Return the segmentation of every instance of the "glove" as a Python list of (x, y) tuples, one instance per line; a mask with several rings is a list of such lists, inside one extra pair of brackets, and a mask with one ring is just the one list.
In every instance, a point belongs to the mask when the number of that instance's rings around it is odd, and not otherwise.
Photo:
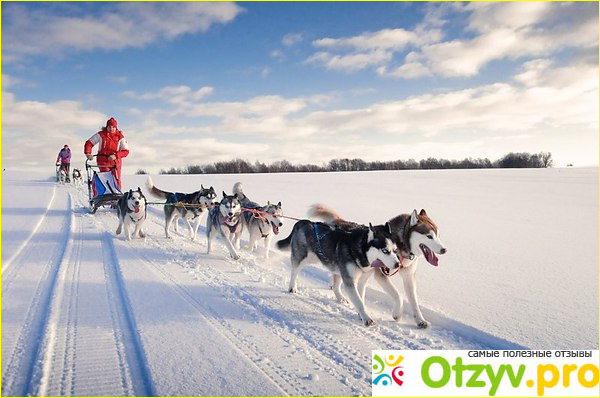
[(86, 154), (87, 159), (91, 161), (92, 159), (93, 161), (93, 155), (91, 154)]
[(116, 159), (116, 155), (114, 154), (111, 155), (107, 158), (112, 161), (114, 161)]

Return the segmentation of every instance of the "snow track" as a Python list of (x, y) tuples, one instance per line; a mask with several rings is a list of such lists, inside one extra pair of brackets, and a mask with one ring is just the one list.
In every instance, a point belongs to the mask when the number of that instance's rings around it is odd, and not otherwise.
[[(101, 395), (111, 396), (152, 395), (151, 383), (144, 373), (142, 352), (136, 344), (136, 333), (130, 322), (125, 298), (119, 281), (118, 266), (111, 237), (98, 232), (95, 224), (81, 209), (75, 210), (71, 193), (61, 189), (36, 231), (19, 250), (8, 273), (2, 275), (2, 396), (48, 395), (53, 396), (63, 395), (72, 396)], [(11, 294), (13, 289), (28, 289), (16, 295)], [(57, 236), (52, 236), (53, 231), (63, 231)], [(102, 260), (103, 266), (98, 267), (98, 259)], [(23, 302), (26, 297), (32, 298)]]
[(466, 333), (459, 327), (435, 327), (422, 331), (409, 321), (393, 322), (385, 297), (370, 288), (367, 294), (368, 306), (378, 323), (370, 329), (362, 326), (352, 305), (337, 303), (328, 287), (328, 274), (319, 267), (309, 267), (301, 273), (299, 294), (287, 293), (289, 273), (287, 253), (272, 252), (269, 262), (244, 250), (240, 261), (232, 261), (219, 241), (212, 256), (206, 255), (205, 228), (200, 228), (197, 242), (189, 241), (185, 227), (171, 239), (164, 238), (164, 221), (161, 207), (150, 208), (145, 226), (149, 238), (127, 241), (113, 234), (118, 222), (113, 211), (102, 209), (94, 215), (89, 214), (85, 193), (73, 187), (53, 187), (53, 193), (46, 209), (30, 235), (14, 250), (2, 272), (2, 396), (174, 396), (220, 396), (238, 392), (248, 396), (365, 396), (371, 393), (371, 349), (424, 349), (487, 348), (476, 333)]

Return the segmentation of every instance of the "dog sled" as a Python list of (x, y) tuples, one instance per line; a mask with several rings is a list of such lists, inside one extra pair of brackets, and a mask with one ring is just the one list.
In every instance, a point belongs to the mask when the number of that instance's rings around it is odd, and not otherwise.
[(89, 160), (85, 161), (88, 191), (88, 197), (92, 215), (101, 207), (109, 206), (116, 209), (116, 204), (123, 195), (117, 184), (114, 172), (114, 167), (109, 171), (100, 171), (100, 167), (96, 164), (91, 164)]

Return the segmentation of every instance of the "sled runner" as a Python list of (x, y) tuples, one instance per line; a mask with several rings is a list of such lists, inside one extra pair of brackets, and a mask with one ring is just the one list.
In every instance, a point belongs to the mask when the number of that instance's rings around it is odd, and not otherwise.
[(117, 184), (114, 173), (114, 168), (110, 171), (101, 172), (99, 166), (96, 164), (90, 164), (90, 160), (86, 160), (86, 169), (88, 192), (88, 196), (92, 214), (96, 212), (99, 207), (110, 206), (114, 208), (119, 200), (123, 195)]

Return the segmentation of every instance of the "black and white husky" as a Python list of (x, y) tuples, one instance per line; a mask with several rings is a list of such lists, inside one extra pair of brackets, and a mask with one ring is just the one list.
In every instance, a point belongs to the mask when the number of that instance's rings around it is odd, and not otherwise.
[(236, 194), (232, 195), (227, 195), (223, 190), (223, 197), (218, 206), (212, 207), (208, 213), (207, 222), (207, 254), (210, 254), (212, 239), (218, 234), (223, 238), (232, 258), (236, 260), (240, 258), (235, 246), (239, 242), (241, 234), (243, 230), (242, 211), (241, 203)]
[[(178, 220), (180, 217), (184, 219), (188, 227), (191, 239), (195, 240), (197, 235), (197, 231), (201, 222), (202, 217), (212, 205), (217, 196), (213, 187), (205, 188), (201, 185), (201, 190), (191, 193), (184, 193), (163, 191), (154, 186), (152, 179), (149, 176), (146, 182), (147, 188), (152, 195), (160, 199), (166, 199), (166, 204), (164, 205), (165, 223), (165, 237), (171, 238), (169, 231), (170, 227), (173, 222), (175, 231), (178, 231)], [(194, 227), (191, 222), (195, 223)]]
[[(410, 214), (402, 214), (393, 218), (388, 222), (394, 241), (398, 247), (401, 265), (398, 270), (392, 270), (386, 267), (380, 267), (380, 271), (375, 273), (375, 279), (394, 300), (394, 305), (392, 314), (394, 319), (398, 320), (401, 316), (403, 308), (399, 293), (393, 284), (389, 282), (390, 277), (398, 272), (402, 278), (404, 287), (407, 298), (411, 305), (416, 324), (421, 328), (426, 328), (430, 325), (423, 316), (418, 303), (416, 281), (416, 273), (418, 257), (423, 256), (431, 265), (438, 266), (438, 260), (436, 254), (444, 254), (448, 251), (440, 240), (438, 228), (423, 208), (419, 213), (415, 210)], [(309, 213), (313, 216), (324, 221), (329, 225), (342, 229), (347, 229), (356, 224), (343, 219), (334, 211), (322, 205), (313, 205)]]
[(130, 228), (133, 224), (134, 229), (133, 233), (133, 237), (139, 236), (140, 238), (144, 238), (146, 236), (142, 229), (142, 227), (147, 215), (146, 210), (146, 199), (139, 187), (136, 191), (130, 190), (123, 195), (119, 200), (117, 204), (119, 223), (116, 233), (118, 235), (124, 230), (127, 240), (131, 240), (132, 234)]
[(291, 233), (286, 239), (278, 241), (277, 245), (279, 249), (291, 249), (291, 275), (289, 291), (293, 293), (297, 292), (296, 281), (300, 268), (303, 264), (318, 261), (331, 271), (333, 278), (333, 289), (337, 299), (343, 302), (345, 298), (341, 290), (342, 285), (346, 294), (358, 312), (363, 322), (367, 326), (375, 325), (375, 321), (367, 314), (364, 302), (366, 281), (378, 268), (385, 267), (392, 269), (400, 268), (400, 261), (396, 254), (397, 248), (392, 239), (388, 224), (368, 227), (360, 226), (348, 230), (338, 229), (324, 223), (307, 220), (300, 220), (295, 224)]
[(238, 197), (242, 206), (244, 227), (249, 232), (249, 241), (247, 247), (251, 252), (257, 248), (259, 239), (264, 239), (265, 253), (265, 258), (268, 260), (271, 243), (274, 236), (279, 234), (279, 229), (283, 224), (281, 220), (283, 216), (281, 201), (276, 204), (271, 204), (269, 200), (265, 206), (261, 206), (250, 200), (243, 191), (243, 186), (239, 181), (233, 186), (233, 191)]
[(72, 172), (72, 177), (73, 183), (75, 186), (79, 186), (83, 185), (83, 179), (82, 174), (80, 169), (76, 168), (74, 168)]

